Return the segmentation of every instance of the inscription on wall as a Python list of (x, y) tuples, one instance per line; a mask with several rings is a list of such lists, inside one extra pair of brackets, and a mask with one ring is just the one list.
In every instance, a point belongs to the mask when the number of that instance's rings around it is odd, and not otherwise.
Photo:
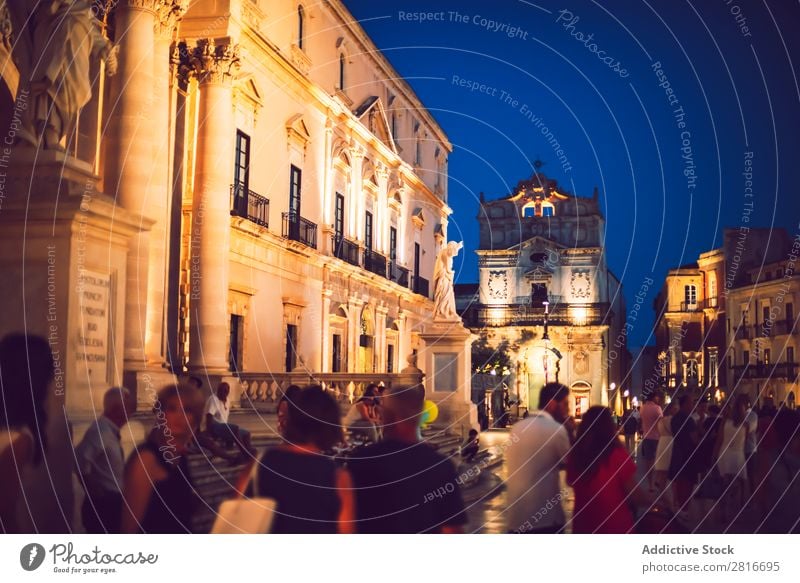
[(81, 377), (85, 373), (90, 382), (103, 383), (107, 381), (109, 341), (109, 316), (111, 279), (109, 275), (90, 271), (83, 271), (77, 288), (79, 309), (79, 330), (76, 354), (76, 358)]

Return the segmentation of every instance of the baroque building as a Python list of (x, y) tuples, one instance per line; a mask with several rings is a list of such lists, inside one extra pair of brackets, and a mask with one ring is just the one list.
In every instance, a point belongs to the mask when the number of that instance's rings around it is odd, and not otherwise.
[(459, 304), (466, 325), (493, 347), (507, 346), (511, 362), (509, 389), (523, 409), (538, 409), (538, 393), (543, 383), (557, 380), (570, 387), (573, 411), (577, 418), (591, 405), (610, 405), (620, 408), (628, 366), (626, 315), (621, 283), (608, 268), (603, 243), (605, 239), (605, 220), (601, 212), (597, 190), (592, 198), (578, 197), (563, 191), (556, 182), (537, 170), (541, 164), (536, 163), (537, 171), (528, 179), (520, 181), (509, 195), (498, 200), (482, 201), (478, 218), (480, 225), (480, 243), (478, 251), (479, 282), (476, 295), (463, 286)]
[[(147, 389), (187, 372), (206, 374), (211, 385), (224, 376), (242, 378), (249, 398), (274, 400), (280, 387), (254, 378), (297, 371), (307, 378), (336, 373), (390, 374), (399, 372), (424, 344), (420, 337), (433, 310), (431, 284), (435, 258), (447, 234), (447, 158), (453, 149), (447, 137), (410, 87), (379, 51), (340, 0), (311, 3), (282, 0), (125, 0), (111, 3), (81, 3), (70, 14), (83, 28), (42, 18), (17, 18), (56, 31), (98, 30), (115, 45), (115, 76), (106, 76), (109, 61), (90, 62), (91, 97), (63, 146), (76, 164), (85, 162), (94, 188), (133, 216), (121, 265), (96, 254), (84, 255), (80, 267), (97, 288), (95, 313), (103, 313), (102, 322), (92, 323), (92, 400), (107, 386), (122, 383), (136, 392), (143, 407)], [(8, 128), (19, 89), (21, 54), (11, 58), (13, 23), (2, 1), (3, 125)], [(92, 409), (82, 397), (74, 398), (75, 409)], [(96, 20), (86, 28), (86, 13)]]
[(656, 314), (656, 350), (658, 354), (659, 385), (673, 392), (683, 388), (719, 401), (734, 394), (747, 394), (756, 404), (769, 397), (776, 405), (782, 403), (794, 408), (797, 400), (798, 369), (796, 351), (799, 345), (796, 306), (800, 298), (800, 276), (798, 272), (800, 237), (791, 240), (784, 229), (740, 228), (723, 230), (723, 246), (699, 255), (697, 262), (669, 270), (661, 290), (654, 303)]

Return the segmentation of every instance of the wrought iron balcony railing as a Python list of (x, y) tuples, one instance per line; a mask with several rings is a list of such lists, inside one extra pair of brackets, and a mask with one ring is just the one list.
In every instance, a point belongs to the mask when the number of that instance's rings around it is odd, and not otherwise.
[(366, 249), (364, 252), (364, 268), (369, 271), (385, 278), (387, 277), (387, 258), (384, 256), (372, 250)]
[(230, 190), (230, 199), (231, 215), (245, 218), (261, 226), (268, 227), (269, 217), (269, 199), (266, 198), (247, 188), (242, 184), (233, 184)]
[(332, 238), (334, 256), (352, 265), (356, 266), (360, 266), (358, 244), (340, 235), (334, 234)]
[(396, 282), (400, 286), (408, 288), (410, 283), (409, 270), (391, 261), (390, 266), (390, 280)]
[(733, 369), (735, 380), (748, 379), (759, 379), (778, 378), (793, 379), (797, 378), (798, 367), (798, 363), (794, 362), (782, 362), (770, 364), (765, 364), (759, 363), (744, 365), (734, 365)]
[[(466, 325), (472, 327), (494, 327), (520, 325), (543, 325), (545, 317), (544, 306), (514, 305), (500, 305), (496, 306), (472, 305), (463, 312), (462, 317)], [(556, 326), (584, 326), (601, 325), (609, 323), (613, 315), (609, 302), (577, 305), (564, 304), (548, 307), (548, 324)]]
[(282, 236), (290, 240), (296, 241), (308, 246), (316, 249), (317, 245), (317, 224), (312, 222), (293, 212), (284, 212), (282, 215)]
[(429, 281), (421, 276), (415, 275), (413, 277), (413, 292), (424, 296), (429, 298)]

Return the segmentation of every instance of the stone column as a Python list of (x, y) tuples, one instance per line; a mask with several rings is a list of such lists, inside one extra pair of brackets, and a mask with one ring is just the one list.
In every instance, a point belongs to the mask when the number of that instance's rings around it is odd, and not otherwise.
[(407, 325), (407, 311), (402, 308), (398, 310), (397, 325), (398, 332), (397, 353), (398, 370), (402, 370), (407, 364), (408, 355), (410, 354), (410, 340)]
[(148, 365), (163, 367), (166, 362), (166, 352), (164, 340), (168, 253), (168, 238), (170, 219), (172, 140), (172, 115), (174, 104), (171, 98), (170, 79), (172, 74), (171, 47), (177, 22), (185, 10), (179, 0), (161, 2), (157, 9), (154, 27), (154, 46), (152, 100), (151, 113), (154, 127), (159, 129), (153, 136), (153, 157), (150, 190), (151, 196), (148, 200), (148, 209), (155, 222), (151, 231), (147, 279), (148, 283), (147, 306), (145, 326), (145, 357)]
[(201, 369), (210, 374), (224, 374), (228, 368), (229, 319), (228, 307), (230, 226), (229, 188), (231, 183), (235, 126), (233, 112), (232, 78), (239, 64), (238, 47), (231, 44), (230, 38), (200, 40), (188, 50), (189, 63), (199, 82), (197, 145), (193, 200), (190, 253), (190, 345), (189, 368), (193, 370)]
[[(119, 50), (117, 74), (112, 79), (112, 87), (109, 105), (111, 114), (106, 139), (104, 188), (121, 206), (135, 214), (151, 218), (150, 206), (158, 194), (152, 191), (153, 136), (155, 129), (153, 113), (154, 31), (156, 9), (163, 3), (156, 0), (128, 0), (119, 2), (116, 10), (115, 25)], [(145, 334), (147, 311), (150, 236), (148, 232), (141, 232), (130, 240), (125, 282), (124, 343), (124, 368), (127, 376), (146, 369)]]

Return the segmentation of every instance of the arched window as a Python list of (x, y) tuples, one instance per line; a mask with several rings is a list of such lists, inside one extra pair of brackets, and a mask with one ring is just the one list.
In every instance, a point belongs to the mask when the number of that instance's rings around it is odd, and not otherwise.
[(297, 43), (299, 48), (304, 50), (304, 31), (305, 17), (304, 10), (302, 6), (298, 6), (298, 38)]
[(345, 86), (345, 57), (342, 52), (339, 57), (339, 89), (344, 92)]

